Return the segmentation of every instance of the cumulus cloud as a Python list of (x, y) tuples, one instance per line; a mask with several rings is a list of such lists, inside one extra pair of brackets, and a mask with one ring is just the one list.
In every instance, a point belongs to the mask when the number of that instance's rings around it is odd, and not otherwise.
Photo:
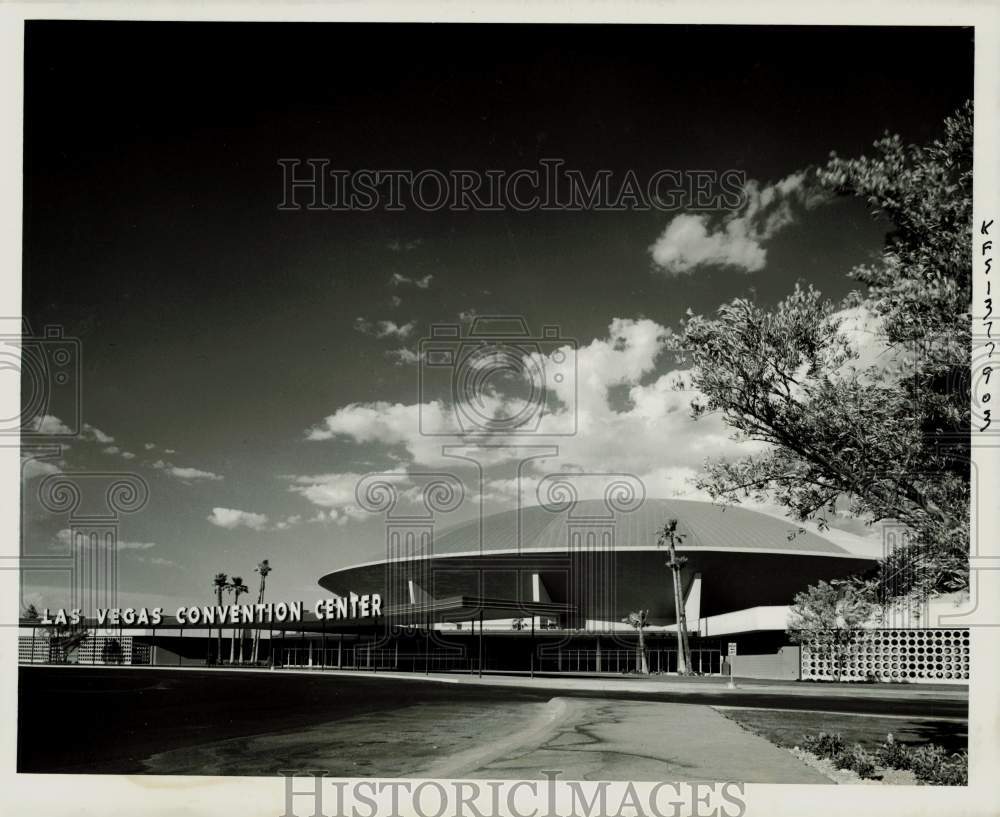
[(857, 359), (850, 361), (845, 368), (862, 371), (872, 367), (879, 369), (886, 369), (903, 362), (902, 355), (904, 351), (890, 344), (882, 325), (882, 318), (863, 306), (844, 308), (832, 316), (839, 321), (838, 331), (848, 342), (857, 355)]
[(133, 452), (123, 449), (117, 445), (108, 445), (101, 449), (102, 453), (109, 455), (116, 455), (125, 460), (131, 460), (136, 458), (136, 456)]
[(282, 520), (279, 520), (274, 526), (274, 530), (285, 530), (297, 524), (302, 521), (302, 516), (297, 514), (289, 516)]
[(418, 278), (406, 276), (399, 273), (393, 273), (390, 279), (390, 284), (394, 286), (404, 286), (411, 285), (421, 289), (428, 289), (434, 277), (431, 273)]
[[(323, 509), (318, 518), (323, 521), (331, 521), (345, 525), (350, 519), (358, 520), (366, 518), (367, 514), (357, 503), (355, 491), (357, 485), (364, 475), (352, 472), (292, 476), (293, 484), (288, 488), (291, 492), (301, 495), (314, 505)], [(405, 480), (405, 474), (400, 470), (398, 479)]]
[(28, 424), (29, 428), (34, 432), (41, 435), (56, 435), (60, 436), (73, 434), (72, 430), (59, 418), (53, 415), (43, 415), (33, 418)]
[(265, 529), (268, 523), (268, 515), (241, 510), (219, 507), (214, 507), (207, 519), (211, 524), (230, 530), (243, 527), (259, 531)]
[[(421, 406), (416, 404), (391, 403), (386, 401), (378, 401), (371, 403), (351, 403), (337, 410), (323, 420), (321, 424), (307, 431), (306, 438), (314, 441), (331, 439), (342, 436), (361, 443), (376, 442), (389, 446), (410, 442), (415, 434), (419, 434)], [(430, 404), (422, 408), (437, 417), (442, 428), (449, 417), (443, 408)]]
[(742, 207), (716, 223), (706, 214), (681, 214), (674, 217), (648, 250), (657, 269), (669, 275), (691, 274), (695, 269), (705, 265), (734, 267), (749, 273), (762, 269), (766, 262), (767, 252), (764, 244), (796, 220), (802, 211), (810, 209), (827, 200), (827, 196), (812, 184), (810, 173), (797, 172), (769, 186), (750, 179), (745, 186), (745, 200)]
[(29, 456), (22, 456), (22, 475), (25, 480), (31, 480), (39, 477), (62, 473), (64, 463), (61, 460), (57, 462), (39, 459), (33, 457)]
[(389, 350), (385, 353), (386, 357), (390, 360), (397, 366), (415, 365), (423, 359), (423, 354), (405, 347), (397, 349)]
[(147, 563), (155, 566), (176, 568), (179, 567), (176, 562), (166, 558), (157, 556), (149, 557), (137, 556), (136, 559), (141, 562)]
[(181, 467), (162, 460), (158, 460), (153, 463), (153, 467), (166, 473), (182, 481), (197, 481), (201, 480), (212, 481), (221, 481), (223, 477), (212, 472), (192, 467)]
[(663, 270), (672, 274), (689, 273), (701, 265), (734, 266), (750, 272), (762, 269), (766, 259), (766, 252), (760, 244), (760, 237), (748, 235), (746, 222), (742, 220), (731, 221), (720, 229), (710, 229), (709, 216), (702, 214), (681, 214), (674, 217), (650, 249), (654, 263)]
[(412, 333), (416, 325), (414, 320), (401, 325), (391, 320), (381, 320), (373, 322), (359, 316), (355, 321), (354, 327), (356, 331), (379, 338), (395, 338), (404, 339)]
[(99, 443), (106, 444), (114, 443), (115, 438), (96, 427), (86, 423), (84, 423), (83, 428), (84, 432), (84, 436), (94, 440)]
[(148, 442), (144, 444), (144, 449), (147, 450), (151, 450), (155, 448), (156, 447), (155, 443), (149, 442)]
[[(333, 522), (339, 525), (371, 518), (371, 514), (358, 504), (356, 492), (358, 485), (368, 475), (356, 472), (341, 472), (286, 477), (293, 483), (289, 486), (289, 491), (300, 495), (321, 509), (309, 522)], [(415, 505), (422, 502), (426, 478), (408, 472), (402, 466), (394, 469), (378, 471), (378, 481), (394, 484), (398, 501)]]
[(191, 467), (168, 466), (167, 472), (181, 480), (210, 480), (214, 481), (223, 480), (222, 476), (211, 472)]
[(395, 238), (386, 245), (389, 250), (397, 253), (410, 251), (419, 247), (422, 243), (422, 239), (416, 239), (408, 241), (403, 241)]
[[(58, 531), (55, 535), (55, 539), (57, 543), (63, 546), (75, 545), (79, 547), (89, 547), (94, 544), (88, 536), (80, 535), (74, 543), (74, 535), (71, 529), (66, 528)], [(116, 541), (116, 551), (141, 551), (150, 549), (156, 547), (156, 543), (147, 541), (121, 540)]]
[[(669, 331), (651, 319), (616, 319), (611, 321), (606, 335), (580, 347), (575, 354), (575, 367), (555, 363), (556, 355), (574, 355), (569, 345), (537, 356), (535, 371), (545, 371), (548, 400), (540, 434), (514, 435), (463, 434), (455, 418), (455, 407), (440, 401), (412, 404), (384, 402), (354, 403), (341, 407), (306, 432), (307, 439), (317, 441), (340, 439), (371, 447), (411, 468), (442, 467), (453, 470), (458, 463), (442, 453), (442, 444), (467, 443), (515, 446), (533, 443), (558, 444), (558, 453), (544, 461), (533, 461), (518, 477), (488, 475), (483, 485), (484, 497), (501, 500), (547, 473), (562, 470), (596, 473), (616, 472), (633, 474), (647, 483), (650, 496), (693, 495), (689, 481), (707, 457), (744, 455), (758, 450), (756, 444), (735, 442), (719, 417), (690, 418), (690, 403), (698, 394), (691, 388), (691, 371), (667, 366)], [(316, 505), (337, 510), (341, 517), (357, 514), (353, 490), (360, 475), (352, 473), (298, 477), (291, 489)], [(511, 398), (501, 386), (479, 397), (483, 415), (502, 409)], [(489, 468), (519, 456), (517, 450), (498, 447), (492, 450)], [(568, 428), (568, 420), (574, 421), (577, 433), (562, 437), (545, 436), (547, 428)], [(553, 371), (574, 372), (559, 382), (548, 377)]]
[(150, 542), (123, 540), (117, 542), (117, 550), (147, 550), (156, 546), (156, 543)]

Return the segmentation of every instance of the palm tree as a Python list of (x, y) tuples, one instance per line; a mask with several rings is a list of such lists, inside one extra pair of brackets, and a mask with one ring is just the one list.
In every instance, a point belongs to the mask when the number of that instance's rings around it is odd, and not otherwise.
[(678, 519), (669, 519), (665, 525), (660, 529), (657, 542), (658, 546), (667, 545), (669, 558), (666, 564), (671, 569), (673, 585), (678, 648), (678, 675), (685, 675), (689, 673), (691, 665), (685, 606), (682, 592), (681, 569), (687, 561), (686, 557), (676, 555), (676, 545), (684, 539), (684, 535), (677, 532)]
[(43, 626), (48, 635), (49, 647), (49, 661), (57, 663), (69, 663), (70, 654), (79, 650), (83, 643), (89, 639), (90, 634), (84, 621), (77, 625), (73, 625), (66, 623), (54, 623)]
[[(227, 574), (220, 572), (215, 575), (213, 581), (213, 586), (215, 590), (218, 608), (222, 608), (222, 593), (228, 589), (228, 579)], [(218, 636), (217, 663), (222, 664), (222, 629), (221, 624), (218, 630)]]
[(640, 663), (640, 668), (639, 670), (641, 674), (649, 674), (644, 638), (644, 634), (643, 630), (648, 624), (648, 610), (641, 610), (631, 612), (622, 622), (629, 624), (638, 631), (638, 648)]
[[(255, 570), (260, 576), (257, 604), (263, 604), (264, 596), (265, 592), (266, 578), (272, 569), (269, 564), (269, 560), (263, 559), (258, 565)], [(260, 633), (260, 626), (258, 621), (255, 630), (253, 642), (252, 659), (252, 663), (256, 664), (258, 660)]]
[[(242, 577), (237, 576), (233, 576), (227, 586), (227, 590), (234, 595), (233, 605), (238, 605), (238, 601), (241, 594), (249, 592), (249, 588), (243, 583)], [(234, 626), (231, 643), (230, 664), (235, 663), (236, 655), (236, 646), (237, 628)], [(242, 656), (242, 636), (241, 638), (240, 652)]]

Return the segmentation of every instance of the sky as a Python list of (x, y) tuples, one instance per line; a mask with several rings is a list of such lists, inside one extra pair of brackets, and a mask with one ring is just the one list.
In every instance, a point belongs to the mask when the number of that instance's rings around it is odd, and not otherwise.
[[(846, 271), (877, 256), (889, 225), (873, 220), (862, 201), (814, 198), (807, 173), (831, 155), (860, 156), (887, 130), (915, 143), (934, 138), (942, 120), (972, 93), (972, 34), (967, 29), (624, 26), (308, 25), (32, 22), (26, 28), (23, 311), (36, 334), (51, 325), (78, 342), (79, 429), (58, 400), (38, 416), (35, 441), (62, 445), (52, 457), (24, 464), (22, 545), (25, 556), (61, 552), (70, 521), (38, 504), (37, 488), (49, 474), (133, 473), (149, 486), (146, 506), (121, 518), (118, 530), (119, 594), (123, 604), (172, 606), (210, 601), (213, 573), (241, 574), (250, 585), (259, 559), (271, 559), (270, 593), (276, 598), (316, 598), (320, 574), (384, 554), (385, 519), (358, 506), (354, 487), (362, 474), (390, 471), (409, 503), (424, 471), (453, 472), (466, 486), (465, 500), (441, 525), (515, 501), (515, 452), (492, 453), (480, 486), (461, 462), (442, 456), (442, 444), (484, 442), (557, 446), (557, 452), (522, 469), (521, 490), (529, 502), (546, 473), (631, 473), (651, 496), (697, 496), (689, 482), (705, 458), (749, 454), (717, 419), (690, 420), (684, 369), (668, 350), (666, 336), (688, 313), (707, 314), (736, 296), (772, 305), (803, 281), (838, 300), (853, 288)], [(587, 177), (599, 170), (646, 179), (659, 170), (738, 172), (748, 181), (737, 209), (495, 212), (282, 210), (282, 159), (322, 158), (338, 169), (534, 170), (553, 157)], [(421, 342), (436, 324), (457, 324), (468, 334), (476, 316), (520, 316), (535, 339), (544, 326), (558, 326), (559, 348), (576, 349), (567, 385), (546, 384), (556, 417), (573, 420), (574, 435), (487, 439), (421, 434), (453, 431), (454, 412), (443, 393), (420, 392)], [(66, 591), (42, 576), (25, 581), (23, 600), (59, 607)], [(487, 396), (488, 411), (517, 404), (519, 383), (494, 378)]]

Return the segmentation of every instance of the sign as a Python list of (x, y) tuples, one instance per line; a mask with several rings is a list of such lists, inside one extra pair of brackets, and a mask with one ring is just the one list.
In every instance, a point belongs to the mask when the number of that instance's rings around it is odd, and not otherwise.
[[(288, 602), (178, 607), (175, 613), (176, 623), (181, 624), (212, 626), (230, 624), (250, 624), (295, 623), (303, 620), (303, 602)], [(359, 595), (351, 592), (347, 595), (318, 600), (313, 606), (313, 615), (319, 620), (363, 619), (380, 617), (382, 613), (382, 597), (377, 593)], [(98, 608), (96, 612), (96, 624), (101, 627), (138, 626), (159, 626), (164, 624), (164, 608)], [(83, 612), (79, 607), (68, 611), (62, 608), (53, 613), (47, 607), (42, 613), (38, 622), (41, 626), (79, 624), (84, 618)]]
[(737, 642), (728, 642), (728, 656), (737, 656)]

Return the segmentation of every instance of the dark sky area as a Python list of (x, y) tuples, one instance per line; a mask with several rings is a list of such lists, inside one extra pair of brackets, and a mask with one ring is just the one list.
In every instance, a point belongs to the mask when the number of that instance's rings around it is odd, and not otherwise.
[[(279, 595), (315, 592), (315, 577), (341, 564), (378, 555), (379, 532), (367, 524), (270, 526), (277, 519), (311, 515), (317, 508), (286, 484), (289, 475), (361, 472), (393, 463), (386, 450), (341, 440), (307, 442), (305, 431), (348, 403), (416, 403), (416, 369), (386, 357), (393, 345), (413, 347), (430, 324), (469, 312), (524, 315), (532, 329), (553, 322), (582, 345), (607, 337), (611, 319), (647, 317), (666, 327), (752, 290), (762, 303), (773, 303), (803, 279), (836, 299), (851, 289), (844, 273), (879, 250), (885, 233), (858, 202), (841, 201), (807, 213), (768, 243), (767, 266), (753, 273), (721, 265), (674, 277), (653, 270), (649, 250), (672, 216), (662, 212), (281, 212), (280, 158), (323, 157), (339, 168), (519, 169), (554, 156), (586, 174), (601, 169), (647, 177), (660, 168), (738, 170), (766, 185), (825, 160), (829, 154), (860, 155), (887, 129), (914, 143), (934, 138), (943, 119), (971, 94), (973, 43), (968, 29), (613, 26), (242, 24), (36, 22), (26, 25), (23, 308), (33, 325), (58, 324), (81, 342), (83, 418), (136, 457), (126, 463), (81, 441), (65, 454), (65, 469), (117, 466), (150, 480), (151, 504), (122, 536), (152, 544), (122, 570), (134, 592), (198, 600), (213, 569), (250, 571), (255, 561), (271, 552)], [(268, 527), (226, 529), (206, 521), (213, 506), (267, 514)], [(405, 344), (356, 331), (356, 318), (415, 324)], [(63, 521), (38, 518), (24, 536), (48, 544)], [(163, 461), (225, 478), (172, 479)], [(433, 275), (429, 288), (389, 286), (394, 273), (413, 279)]]

